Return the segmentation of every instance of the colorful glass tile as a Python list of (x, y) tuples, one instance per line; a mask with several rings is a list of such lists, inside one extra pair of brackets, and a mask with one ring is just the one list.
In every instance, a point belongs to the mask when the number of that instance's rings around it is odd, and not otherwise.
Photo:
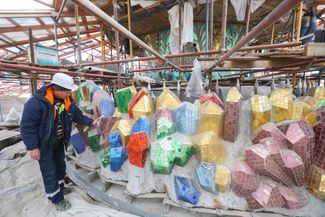
[(93, 152), (99, 151), (101, 148), (99, 142), (99, 135), (97, 131), (97, 129), (92, 129), (94, 130), (88, 131), (88, 141), (89, 145), (91, 148)]
[(201, 161), (210, 163), (221, 164), (223, 163), (226, 157), (227, 152), (217, 135), (214, 131), (210, 131), (202, 133), (201, 133), (192, 137), (192, 141), (196, 146), (198, 151), (197, 152), (197, 158)]
[(241, 160), (235, 164), (233, 169), (231, 173), (231, 183), (230, 185), (233, 192), (237, 195), (243, 197), (247, 197), (253, 192), (257, 189), (258, 185), (257, 178), (255, 173), (246, 162)]
[(290, 88), (283, 88), (281, 89), (277, 89), (273, 90), (271, 94), (270, 101), (272, 105), (272, 111), (273, 119), (275, 123), (278, 123), (285, 120), (290, 120), (292, 115), (292, 101), (293, 103), (292, 89)]
[(253, 95), (255, 96), (251, 97), (252, 115), (252, 129), (254, 129), (266, 123), (271, 121), (271, 115), (272, 105), (269, 100), (266, 96), (257, 95)]
[(230, 171), (225, 166), (221, 165), (217, 165), (215, 175), (215, 182), (219, 191), (223, 193), (227, 192), (231, 179), (230, 175)]
[(110, 165), (111, 171), (117, 172), (118, 171), (119, 171), (123, 164), (127, 159), (127, 153), (125, 147), (121, 146), (122, 147), (116, 147), (110, 148)]
[(145, 116), (142, 116), (137, 119), (137, 120), (134, 124), (132, 128), (132, 133), (145, 132), (149, 138), (151, 135), (151, 124), (149, 119)]
[(214, 131), (218, 136), (222, 136), (223, 134), (224, 113), (223, 109), (214, 103), (210, 101), (208, 101), (200, 105), (200, 111), (199, 128), (199, 132)]
[(212, 92), (208, 94), (200, 97), (199, 100), (200, 103), (202, 104), (208, 101), (210, 101), (214, 103), (223, 109), (224, 109), (224, 106), (222, 102), (216, 93)]
[(161, 117), (157, 122), (157, 139), (160, 139), (166, 136), (172, 135), (172, 134), (176, 132), (176, 128), (174, 123), (171, 120), (164, 117)]
[(118, 147), (122, 146), (122, 140), (119, 132), (115, 131), (116, 132), (111, 132), (109, 135), (108, 140), (108, 144), (109, 142), (110, 147)]
[(144, 168), (147, 155), (149, 146), (149, 141), (148, 136), (146, 132), (141, 132), (133, 134), (129, 142), (127, 147), (128, 155), (129, 160), (130, 164), (134, 165), (141, 168)]
[(224, 121), (223, 138), (228, 141), (235, 142), (238, 132), (238, 122), (240, 107), (241, 107), (242, 97), (240, 93), (237, 89), (236, 87), (233, 87), (229, 90), (226, 101), (224, 117)]
[(215, 175), (216, 165), (214, 164), (203, 162), (201, 162), (196, 169), (196, 174), (200, 184), (202, 188), (208, 191), (213, 193), (217, 193), (217, 190), (215, 180)]
[(199, 116), (199, 112), (193, 104), (187, 102), (183, 102), (175, 109), (174, 114), (176, 126), (176, 130), (179, 132), (190, 136), (196, 134), (197, 130), (198, 120)]
[(180, 99), (170, 90), (167, 87), (160, 95), (157, 100), (156, 105), (156, 110), (158, 110), (160, 108), (168, 108), (173, 110), (174, 109), (181, 103)]
[(119, 132), (122, 139), (123, 146), (126, 146), (128, 143), (131, 137), (132, 132), (133, 120), (131, 119), (122, 119), (115, 123), (115, 124), (112, 129), (112, 131), (117, 131)]
[(196, 205), (198, 202), (201, 194), (200, 193), (194, 186), (190, 179), (184, 177), (178, 176), (174, 176), (175, 186), (177, 199), (182, 201), (190, 203), (194, 205)]
[(305, 184), (307, 189), (315, 195), (323, 200), (325, 199), (325, 170), (324, 170), (320, 168), (315, 165), (312, 165), (306, 177), (306, 179)]
[(144, 115), (148, 117), (154, 114), (154, 109), (153, 104), (151, 98), (147, 95), (143, 95), (139, 101), (135, 104), (132, 110), (133, 112), (133, 118), (136, 119)]
[(117, 106), (119, 112), (123, 113), (127, 113), (128, 111), (128, 105), (130, 102), (133, 96), (131, 91), (129, 87), (121, 89), (115, 92), (115, 98)]
[(106, 149), (101, 150), (99, 158), (100, 158), (101, 165), (105, 168), (110, 164), (110, 148), (106, 148)]

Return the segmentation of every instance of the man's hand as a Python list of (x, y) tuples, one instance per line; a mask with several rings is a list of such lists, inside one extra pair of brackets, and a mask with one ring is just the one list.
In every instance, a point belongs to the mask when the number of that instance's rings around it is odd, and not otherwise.
[(40, 160), (41, 154), (39, 149), (37, 148), (35, 149), (34, 149), (30, 151), (30, 155), (33, 160)]
[(102, 115), (101, 117), (99, 117), (93, 121), (92, 125), (95, 126), (99, 126), (100, 122), (103, 117)]

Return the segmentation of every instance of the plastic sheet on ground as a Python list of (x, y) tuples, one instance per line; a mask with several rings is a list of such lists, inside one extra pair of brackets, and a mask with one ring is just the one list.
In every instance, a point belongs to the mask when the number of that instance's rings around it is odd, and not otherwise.
[(89, 197), (77, 187), (71, 187), (73, 191), (65, 197), (72, 205), (71, 209), (63, 212), (58, 212), (54, 206), (47, 200), (43, 185), (38, 163), (30, 158), (30, 154), (23, 149), (25, 145), (21, 142), (8, 148), (3, 149), (0, 153), (0, 216), (13, 217), (19, 216), (30, 217), (40, 216), (55, 217), (86, 217), (90, 216), (105, 217), (132, 217), (133, 215), (112, 209), (96, 202)]

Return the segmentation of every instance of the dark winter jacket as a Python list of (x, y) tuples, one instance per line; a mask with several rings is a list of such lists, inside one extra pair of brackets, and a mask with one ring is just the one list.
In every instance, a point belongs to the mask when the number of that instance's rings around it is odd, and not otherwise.
[[(44, 86), (37, 91), (36, 95), (28, 100), (25, 104), (24, 108), (20, 127), (22, 138), (28, 150), (32, 150), (38, 148), (42, 151), (45, 151), (47, 146), (53, 144), (56, 140), (56, 126), (55, 121), (57, 117), (56, 111), (54, 108), (54, 101), (53, 90), (51, 86)], [(64, 135), (63, 140), (64, 145), (67, 146), (69, 141), (72, 128), (72, 122), (75, 122), (80, 125), (88, 126), (92, 126), (93, 120), (85, 116), (84, 116), (71, 97), (69, 97), (64, 100), (64, 110), (59, 114), (62, 121)]]

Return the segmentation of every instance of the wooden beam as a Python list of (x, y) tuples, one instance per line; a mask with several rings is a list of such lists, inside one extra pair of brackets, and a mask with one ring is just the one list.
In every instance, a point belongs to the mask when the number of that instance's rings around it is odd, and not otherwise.
[[(42, 30), (46, 30), (53, 29), (53, 25), (52, 24), (50, 25), (37, 25), (25, 26), (7, 27), (0, 27), (0, 32), (3, 33), (17, 32), (24, 31), (29, 28), (32, 28), (33, 31)], [(93, 21), (84, 21), (79, 23), (80, 26), (86, 26), (86, 28), (89, 28), (89, 25), (98, 25), (99, 23), (99, 22), (95, 20)], [(75, 23), (60, 23), (60, 25), (62, 28), (71, 27), (75, 27)], [(35, 19), (39, 19), (41, 18), (37, 18)]]
[(60, 8), (62, 3), (62, 0), (55, 0), (55, 2), (54, 7), (55, 11), (59, 11)]
[(112, 4), (112, 0), (108, 0), (106, 5), (103, 6), (102, 9), (105, 13), (106, 12)]
[[(271, 58), (258, 60), (254, 59), (237, 59), (231, 58), (230, 60), (226, 60), (222, 66), (216, 66), (215, 69), (221, 69), (219, 70), (226, 69), (241, 69), (262, 68), (277, 67), (279, 66), (289, 64), (294, 64), (308, 60), (312, 60), (312, 58), (295, 58), (289, 57), (287, 58), (284, 57), (280, 58)], [(203, 70), (207, 69), (211, 67), (213, 63), (212, 61), (201, 61), (202, 69)], [(325, 63), (320, 63), (320, 64), (316, 66), (320, 66), (320, 67), (325, 65)]]
[(228, 0), (223, 0), (222, 17), (221, 35), (221, 37), (220, 48), (223, 49), (225, 48), (226, 36), (227, 19), (228, 5)]
[[(30, 10), (32, 11), (24, 11), (23, 13), (20, 11), (0, 11), (0, 18), (27, 18), (46, 17), (56, 17), (57, 13), (58, 12), (52, 11), (36, 11)], [(66, 11), (68, 12), (62, 12), (62, 13), (60, 17), (74, 17), (74, 13), (70, 11)], [(93, 15), (89, 13), (84, 11), (85, 10), (80, 10), (80, 16), (93, 16)]]
[[(52, 36), (48, 36), (39, 38), (34, 38), (34, 42), (38, 42), (50, 40), (54, 40), (54, 35), (50, 35)], [(73, 32), (65, 34), (60, 34), (56, 37), (59, 38), (66, 38), (68, 36), (75, 36), (76, 34), (76, 32)], [(99, 30), (98, 28), (93, 28), (88, 31), (81, 32), (80, 35), (96, 32), (100, 31)], [(16, 47), (18, 45), (24, 45), (29, 43), (29, 40), (21, 40), (23, 41), (15, 42)], [(13, 45), (0, 45), (0, 49), (10, 47)]]

